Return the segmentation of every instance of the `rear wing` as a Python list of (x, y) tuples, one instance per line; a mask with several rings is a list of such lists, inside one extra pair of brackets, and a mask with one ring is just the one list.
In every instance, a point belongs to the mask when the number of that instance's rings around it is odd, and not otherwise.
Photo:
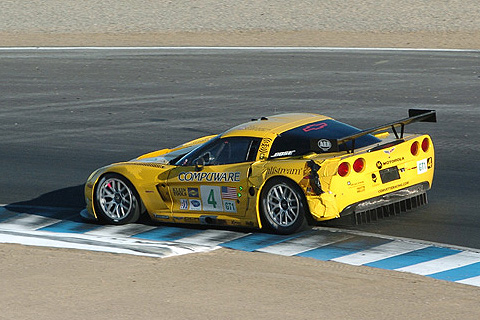
[[(391, 128), (397, 140), (398, 139), (403, 139), (404, 131), (404, 127), (409, 124), (416, 122), (436, 122), (436, 110), (409, 109), (409, 117), (396, 121), (379, 126), (363, 130), (355, 134), (350, 135), (336, 140), (333, 144), (338, 148), (339, 145), (352, 141), (351, 149), (347, 151), (354, 153), (355, 145), (355, 140), (365, 135), (381, 131), (387, 130)], [(396, 130), (400, 127), (400, 133)]]

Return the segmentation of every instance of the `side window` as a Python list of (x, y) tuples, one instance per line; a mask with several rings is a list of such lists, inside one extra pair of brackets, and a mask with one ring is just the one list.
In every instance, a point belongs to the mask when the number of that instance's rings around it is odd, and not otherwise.
[(218, 139), (215, 143), (211, 144), (200, 150), (196, 150), (196, 154), (190, 157), (192, 164), (199, 160), (205, 165), (220, 165), (255, 161), (260, 141), (261, 140), (256, 138), (240, 137), (232, 137), (230, 138)]

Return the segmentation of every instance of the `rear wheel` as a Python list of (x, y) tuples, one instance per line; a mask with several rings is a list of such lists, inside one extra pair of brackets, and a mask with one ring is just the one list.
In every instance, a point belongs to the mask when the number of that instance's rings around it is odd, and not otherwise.
[(305, 199), (302, 191), (295, 183), (289, 180), (281, 178), (273, 178), (266, 183), (261, 193), (261, 211), (264, 224), (278, 234), (290, 234), (305, 228), (307, 224), (305, 217)]
[(135, 222), (137, 221), (140, 215), (139, 197), (134, 187), (127, 179), (120, 175), (114, 174), (108, 174), (103, 176), (97, 184), (94, 196), (95, 209), (100, 219), (105, 222), (112, 224), (125, 224)]

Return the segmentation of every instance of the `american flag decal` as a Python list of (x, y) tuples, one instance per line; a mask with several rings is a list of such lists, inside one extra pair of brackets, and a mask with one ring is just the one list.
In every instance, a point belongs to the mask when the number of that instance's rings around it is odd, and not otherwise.
[(221, 189), (221, 197), (224, 199), (231, 199), (236, 200), (237, 198), (237, 192), (235, 187), (228, 187), (222, 186)]

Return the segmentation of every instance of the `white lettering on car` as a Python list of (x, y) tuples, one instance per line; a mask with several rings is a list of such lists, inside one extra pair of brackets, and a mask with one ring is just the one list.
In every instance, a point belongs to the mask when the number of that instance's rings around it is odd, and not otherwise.
[(272, 158), (276, 157), (289, 156), (290, 156), (295, 153), (296, 150), (292, 150), (288, 151), (276, 152), (273, 156), (272, 154)]

